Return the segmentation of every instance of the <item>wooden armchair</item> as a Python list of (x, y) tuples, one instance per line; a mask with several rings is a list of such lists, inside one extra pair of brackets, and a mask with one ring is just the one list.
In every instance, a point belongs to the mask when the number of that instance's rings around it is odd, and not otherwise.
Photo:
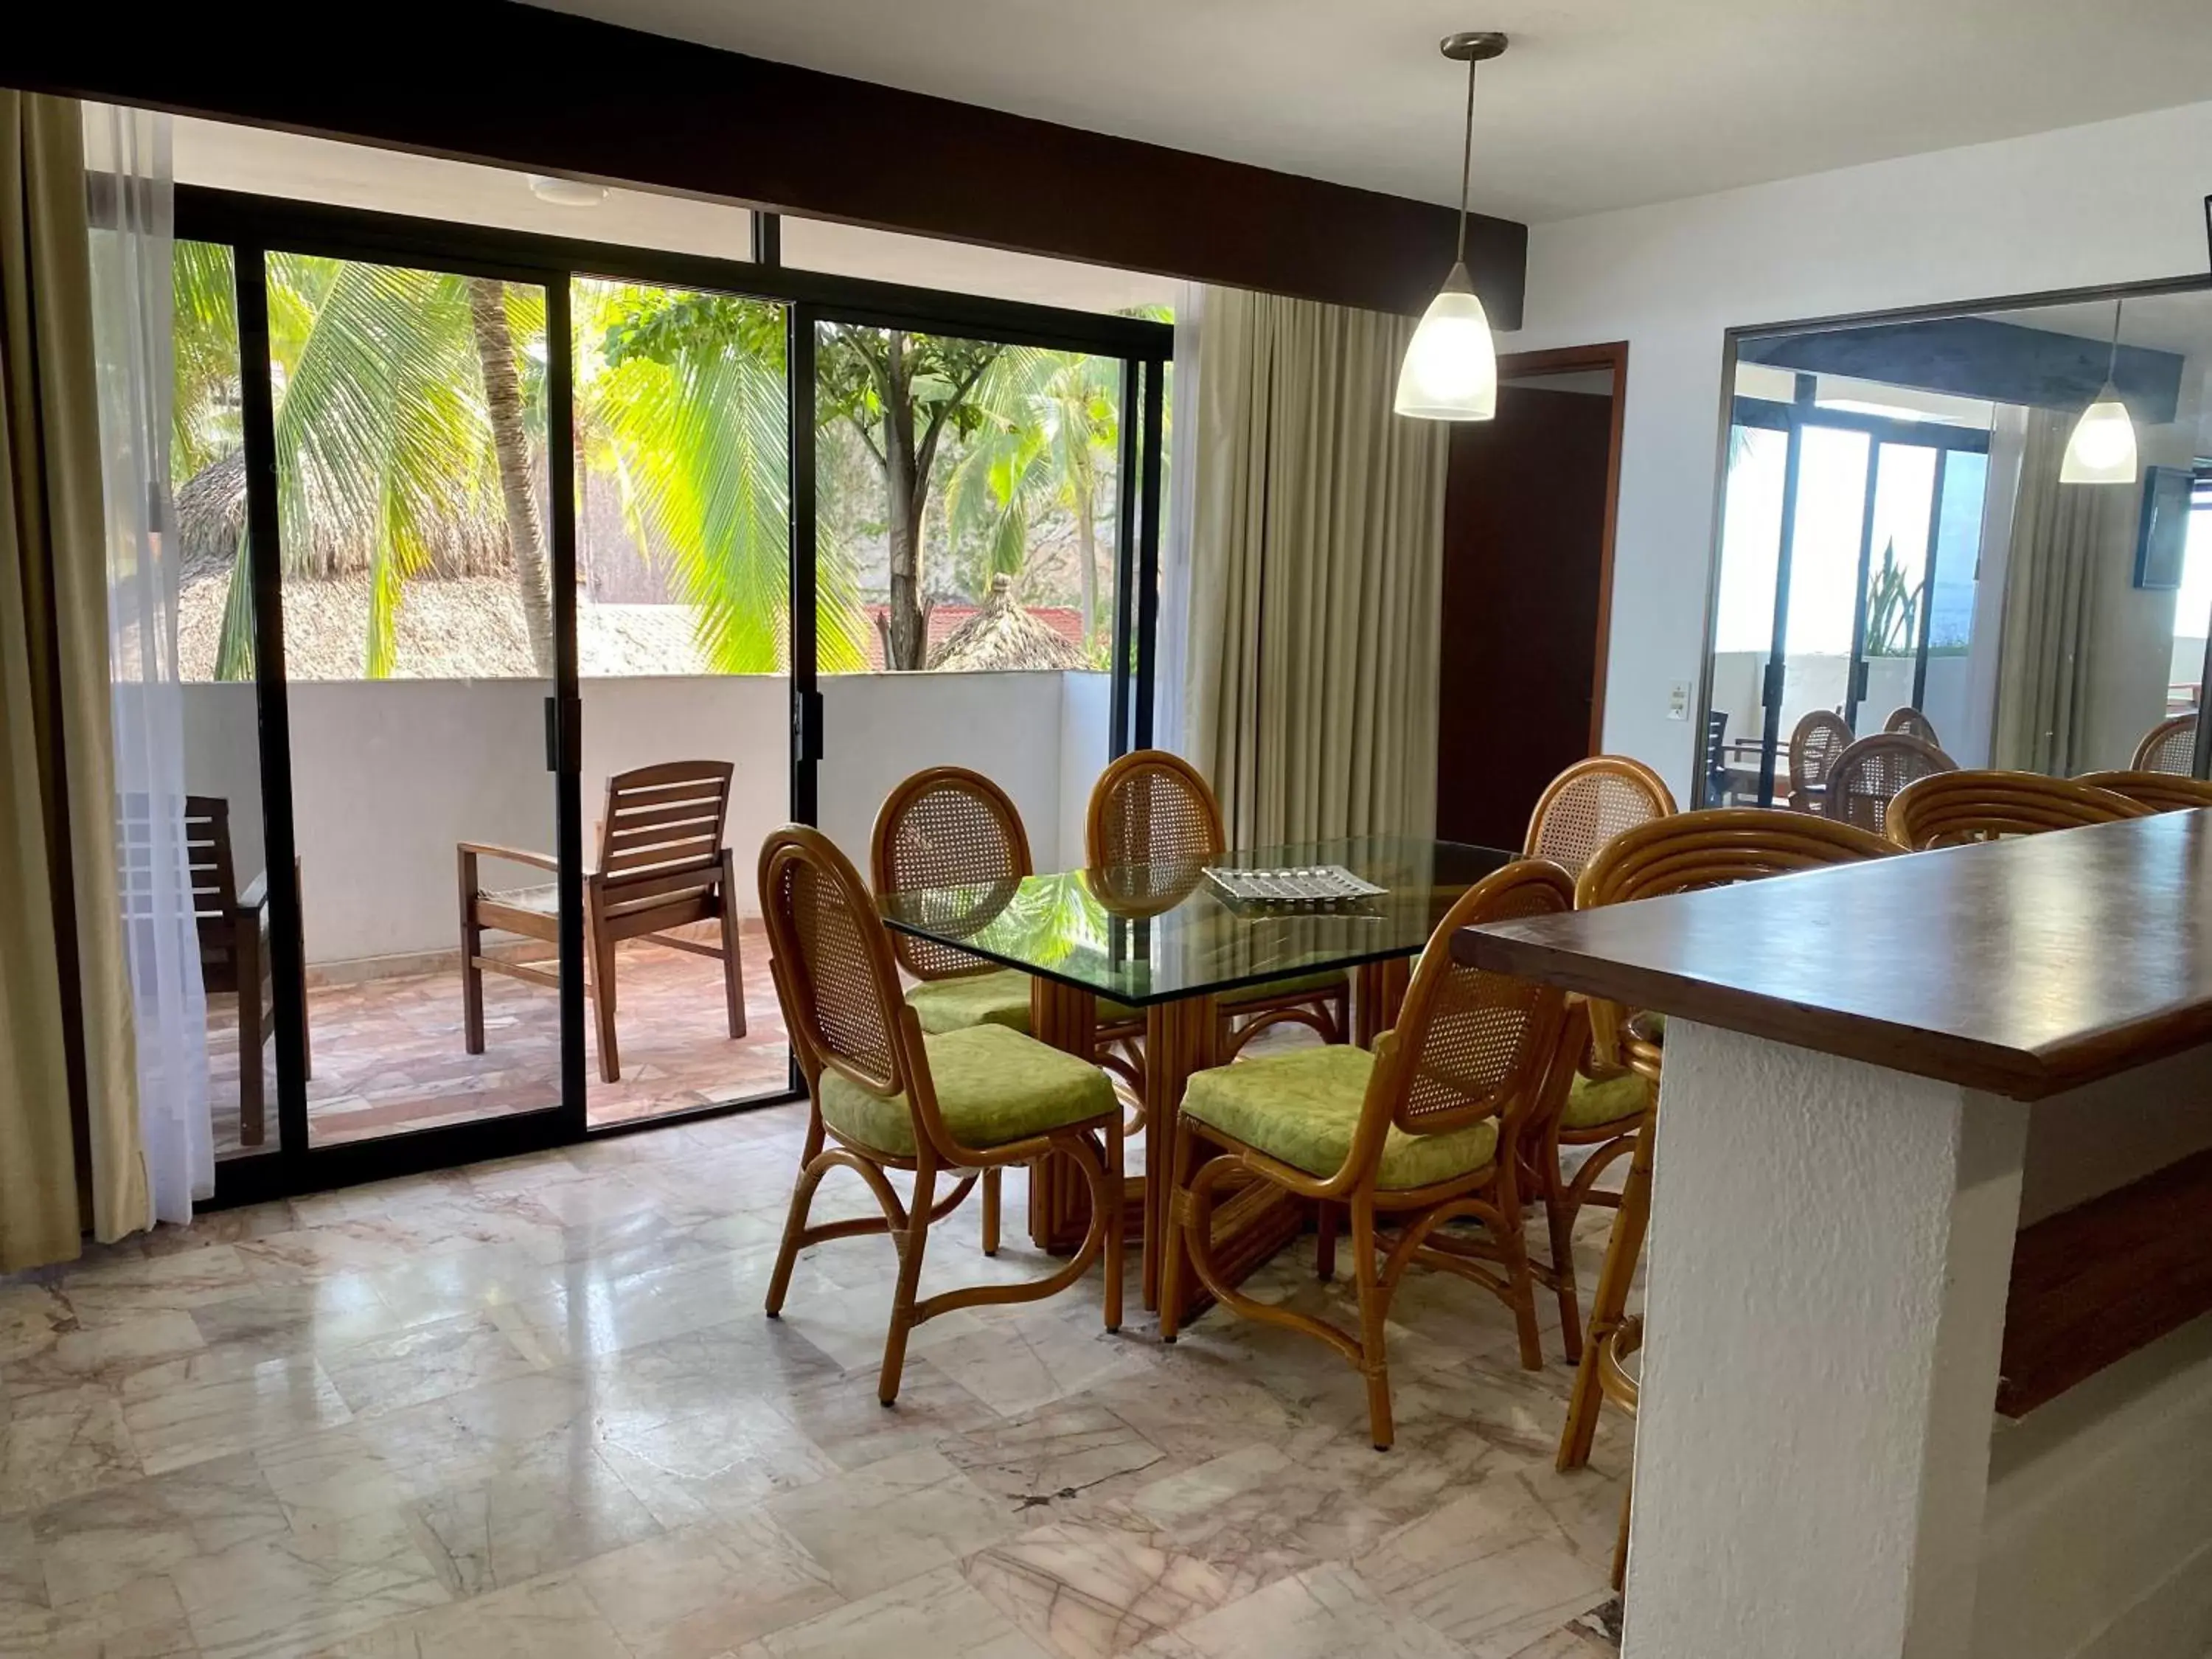
[(2186, 775), (2192, 773), (2198, 715), (2194, 710), (2164, 720), (2151, 728), (2140, 741), (2130, 763), (2130, 769)]
[(2086, 774), (2073, 781), (2123, 796), (2156, 812), (2189, 810), (2212, 805), (2212, 782), (2184, 775), (2146, 771), (2122, 770)]
[[(596, 868), (585, 879), (583, 900), (589, 995), (594, 1002), (601, 1077), (608, 1083), (619, 1081), (616, 945), (635, 937), (723, 963), (728, 1032), (733, 1041), (745, 1034), (734, 854), (722, 845), (733, 768), (726, 762), (692, 761), (661, 763), (609, 777)], [(557, 876), (558, 862), (549, 854), (481, 842), (460, 842), (457, 845), (465, 1052), (485, 1052), (482, 973), (487, 970), (558, 989), (558, 972), (483, 954), (483, 935), (492, 929), (549, 943), (558, 939), (558, 890), (552, 884), (487, 890), (478, 879), (481, 859), (520, 864)], [(716, 927), (719, 943), (706, 943), (671, 931), (702, 923)]]
[[(237, 1006), (240, 1145), (257, 1147), (265, 1142), (267, 1086), (263, 1054), (274, 1025), (276, 998), (270, 939), (269, 884), (264, 869), (240, 890), (236, 884), (228, 799), (190, 795), (185, 800), (185, 840), (204, 989), (212, 994), (235, 994)], [(304, 1076), (313, 1077), (303, 998), (301, 1039)], [(294, 869), (296, 915), (301, 870), (296, 859)]]
[[(1349, 1047), (1307, 1048), (1200, 1072), (1190, 1079), (1176, 1127), (1169, 1236), (1160, 1302), (1162, 1340), (1176, 1340), (1185, 1266), (1231, 1312), (1316, 1336), (1349, 1360), (1365, 1377), (1372, 1443), (1386, 1449), (1395, 1437), (1384, 1338), (1390, 1301), (1407, 1267), (1416, 1261), (1455, 1273), (1498, 1295), (1515, 1314), (1524, 1366), (1541, 1367), (1533, 1281), (1524, 1243), (1513, 1146), (1536, 1102), (1565, 1000), (1558, 989), (1459, 964), (1449, 951), (1453, 933), (1468, 925), (1563, 912), (1571, 907), (1571, 881), (1555, 864), (1528, 859), (1492, 874), (1460, 897), (1437, 927), (1413, 973), (1396, 1024), (1369, 1051)], [(1237, 1179), (1267, 1184), (1305, 1200), (1348, 1208), (1359, 1323), (1357, 1336), (1325, 1320), (1243, 1294), (1212, 1260), (1212, 1210)], [(1462, 1218), (1481, 1222), (1487, 1237), (1473, 1239), (1440, 1230)]]
[[(855, 869), (820, 831), (794, 825), (772, 834), (763, 847), (758, 876), (775, 981), (812, 1108), (789, 1216), (765, 1303), (769, 1317), (781, 1316), (799, 1251), (836, 1238), (889, 1233), (900, 1260), (878, 1394), (886, 1406), (897, 1397), (910, 1328), (928, 1319), (963, 1307), (1039, 1300), (1074, 1285), (1103, 1254), (1103, 1325), (1113, 1333), (1121, 1322), (1124, 1182), (1121, 1105), (1105, 1073), (1090, 1062), (989, 1022), (927, 1036), (913, 1006), (902, 996), (889, 934)], [(982, 1174), (1050, 1154), (1072, 1158), (1091, 1191), (1091, 1218), (1073, 1259), (1039, 1280), (969, 1286), (920, 1298), (919, 1284), (929, 1226), (957, 1208)], [(811, 1201), (823, 1177), (839, 1166), (855, 1171), (877, 1199), (882, 1215), (808, 1225)], [(885, 1176), (889, 1169), (913, 1171), (912, 1205), (902, 1203)], [(956, 1182), (940, 1201), (936, 1182), (947, 1171)]]
[[(1219, 807), (1204, 778), (1187, 762), (1166, 750), (1134, 750), (1109, 763), (1093, 788), (1086, 820), (1086, 862), (1095, 870), (1156, 863), (1202, 865), (1224, 854), (1226, 837)], [(1307, 1024), (1329, 1043), (1344, 1043), (1351, 1036), (1350, 976), (1340, 971), (1323, 971), (1225, 993), (1218, 1000), (1223, 1028), (1222, 1056), (1230, 1059), (1263, 1029), (1285, 1022)]]
[(1854, 740), (1852, 730), (1840, 715), (1829, 709), (1814, 709), (1802, 717), (1793, 730), (1788, 746), (1789, 800), (1792, 810), (1814, 813), (1821, 812), (1826, 781), (1837, 759)]
[[(1891, 842), (1848, 823), (1800, 814), (1753, 808), (1711, 810), (1678, 815), (1625, 833), (1601, 851), (1577, 884), (1577, 908), (1632, 902), (1896, 854)], [(1629, 1318), (1626, 1306), (1649, 1222), (1656, 1097), (1662, 1067), (1663, 1031), (1617, 1003), (1589, 1004), (1602, 1055), (1646, 1085), (1647, 1109), (1635, 1126), (1629, 1170), (1596, 1286), (1557, 1462), (1561, 1471), (1583, 1467), (1590, 1456), (1603, 1398), (1632, 1405), (1635, 1395), (1624, 1362), (1642, 1341), (1642, 1322)]]
[(1923, 777), (1957, 769), (1954, 762), (1942, 750), (1917, 738), (1904, 733), (1884, 732), (1856, 740), (1837, 757), (1826, 783), (1821, 809), (1825, 817), (1878, 835), (1884, 831), (1889, 804), (1909, 785)]
[(2154, 808), (2082, 780), (2057, 779), (2028, 772), (1978, 770), (1950, 772), (1923, 778), (1908, 786), (1889, 805), (1885, 833), (1899, 847), (1914, 851), (2151, 815)]

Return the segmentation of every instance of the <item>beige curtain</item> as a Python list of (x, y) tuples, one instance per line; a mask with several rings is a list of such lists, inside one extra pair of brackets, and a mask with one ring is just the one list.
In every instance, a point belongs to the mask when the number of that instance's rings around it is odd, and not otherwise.
[(1200, 353), (1184, 722), (1186, 749), (1220, 794), (1231, 843), (1246, 846), (1370, 833), (1431, 834), (1435, 820), (1439, 605), (1449, 428), (1391, 413), (1395, 374), (1413, 319), (1235, 290), (1207, 289)]
[(2101, 567), (2132, 522), (2137, 492), (2125, 488), (2061, 484), (2058, 474), (2076, 415), (2039, 408), (2029, 413), (2010, 534), (2000, 637), (1992, 757), (1995, 766), (2069, 776), (2091, 763), (2092, 651)]
[(102, 492), (81, 113), (76, 102), (0, 90), (0, 1271), (75, 1256), (86, 1213), (102, 1240), (147, 1225), (150, 1203), (140, 1152), (128, 982), (123, 954), (114, 856)]

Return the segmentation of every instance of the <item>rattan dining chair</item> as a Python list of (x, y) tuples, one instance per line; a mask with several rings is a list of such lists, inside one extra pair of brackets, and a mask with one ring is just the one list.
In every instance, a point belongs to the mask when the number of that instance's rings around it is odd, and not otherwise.
[[(891, 790), (877, 815), (870, 848), (875, 893), (944, 893), (947, 905), (968, 904), (976, 927), (994, 917), (1034, 868), (1025, 830), (1013, 800), (990, 779), (969, 769), (946, 766), (920, 770)], [(1027, 1035), (1031, 1032), (1031, 979), (1019, 969), (1006, 969), (945, 943), (893, 931), (890, 943), (902, 969), (915, 981), (904, 994), (927, 1036), (989, 1023)], [(1139, 1043), (1145, 1025), (1139, 1011), (1101, 1000), (1097, 1059), (1141, 1090)], [(994, 1165), (982, 1176), (981, 1241), (985, 1255), (996, 1255), (1000, 1242), (1001, 1170)], [(957, 933), (963, 917), (939, 917)]]
[(1954, 762), (1942, 750), (1917, 738), (1904, 733), (1885, 732), (1855, 740), (1838, 756), (1826, 780), (1821, 807), (1825, 817), (1877, 835), (1883, 832), (1889, 805), (1905, 787), (1922, 777), (1957, 769)]
[(2190, 810), (2212, 805), (2212, 782), (2187, 775), (2149, 771), (2119, 770), (2090, 773), (2077, 777), (2074, 781), (2118, 794), (2158, 812)]
[[(761, 851), (759, 884), (775, 984), (811, 1106), (799, 1178), (765, 1304), (769, 1316), (780, 1316), (799, 1250), (833, 1239), (888, 1232), (900, 1258), (878, 1395), (886, 1406), (897, 1397), (910, 1329), (927, 1320), (965, 1307), (1043, 1299), (1073, 1285), (1104, 1255), (1103, 1325), (1117, 1331), (1121, 1318), (1123, 1163), (1121, 1106), (1104, 1073), (1086, 1060), (993, 1024), (926, 1036), (915, 1009), (902, 999), (889, 935), (856, 870), (821, 832), (795, 824), (770, 835)], [(1091, 1194), (1090, 1225), (1073, 1258), (1042, 1279), (964, 1287), (918, 1297), (928, 1227), (958, 1207), (981, 1173), (1053, 1154), (1064, 1155), (1079, 1169)], [(811, 1203), (823, 1177), (842, 1165), (860, 1176), (883, 1215), (807, 1225)], [(891, 1169), (914, 1172), (911, 1204), (902, 1203), (885, 1175)], [(936, 1182), (948, 1170), (956, 1182), (940, 1200)]]
[[(1632, 902), (1894, 854), (1899, 849), (1881, 837), (1850, 824), (1803, 814), (1748, 808), (1687, 812), (1626, 832), (1600, 853), (1577, 883), (1577, 908)], [(1592, 1298), (1589, 1323), (1556, 1463), (1562, 1472), (1584, 1466), (1591, 1454), (1607, 1382), (1641, 1337), (1641, 1323), (1629, 1323), (1627, 1306), (1648, 1224), (1656, 1111), (1648, 1107), (1635, 1132), (1628, 1175)], [(1614, 1061), (1647, 1085), (1647, 1102), (1655, 1102), (1662, 1066), (1664, 1031), (1631, 1009), (1608, 1004), (1607, 1028), (1620, 1033)]]
[(2153, 809), (2120, 794), (2078, 780), (2059, 779), (2027, 772), (1997, 770), (1952, 771), (1916, 781), (1890, 803), (1886, 833), (1899, 847), (1915, 851), (2150, 816)]
[[(1416, 1262), (1458, 1273), (1498, 1295), (1515, 1314), (1524, 1366), (1541, 1367), (1534, 1297), (1511, 1146), (1538, 1099), (1565, 1001), (1559, 989), (1460, 964), (1449, 951), (1453, 933), (1468, 925), (1565, 912), (1571, 907), (1571, 882), (1554, 863), (1527, 859), (1493, 873), (1461, 896), (1442, 920), (1413, 972), (1396, 1024), (1369, 1051), (1349, 1046), (1309, 1048), (1200, 1072), (1189, 1080), (1178, 1121), (1167, 1252), (1160, 1300), (1162, 1340), (1176, 1340), (1185, 1266), (1231, 1311), (1317, 1337), (1346, 1358), (1364, 1376), (1372, 1441), (1384, 1449), (1394, 1437), (1384, 1333), (1392, 1297), (1407, 1267)], [(1229, 1182), (1261, 1182), (1304, 1200), (1347, 1206), (1359, 1322), (1357, 1335), (1314, 1315), (1244, 1296), (1212, 1256), (1212, 1213)], [(1480, 1221), (1488, 1237), (1475, 1240), (1439, 1230), (1462, 1218)]]
[(1823, 708), (1808, 712), (1795, 726), (1788, 747), (1789, 800), (1793, 810), (1814, 813), (1820, 812), (1826, 786), (1836, 760), (1855, 741), (1851, 727), (1836, 712)]
[(2198, 714), (2193, 710), (2165, 719), (2151, 728), (2139, 743), (2130, 762), (2130, 770), (2189, 775), (2193, 769)]
[(1893, 710), (1884, 724), (1884, 732), (1911, 736), (1940, 749), (1941, 741), (1932, 720), (1918, 708), (1907, 703)]
[(1547, 858), (1577, 877), (1596, 851), (1622, 830), (1677, 811), (1676, 802), (1662, 779), (1650, 767), (1628, 757), (1601, 755), (1576, 762), (1561, 771), (1545, 789), (1533, 811), (1522, 849), (1528, 856)]
[[(1122, 756), (1107, 766), (1093, 789), (1086, 817), (1086, 861), (1093, 869), (1152, 863), (1202, 865), (1224, 855), (1226, 839), (1220, 808), (1206, 781), (1190, 763), (1167, 751), (1144, 749)], [(1345, 1043), (1351, 1034), (1350, 977), (1334, 969), (1291, 976), (1223, 994), (1218, 1000), (1222, 1021), (1222, 1057), (1225, 1061), (1266, 1028), (1285, 1022), (1308, 1025), (1329, 1043)]]

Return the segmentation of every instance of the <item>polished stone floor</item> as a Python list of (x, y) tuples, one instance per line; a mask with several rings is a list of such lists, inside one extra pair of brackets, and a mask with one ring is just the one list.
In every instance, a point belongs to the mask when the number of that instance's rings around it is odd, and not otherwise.
[[(1156, 1659), (1581, 1659), (1598, 1652), (1628, 1431), (1609, 1419), (1591, 1470), (1562, 1477), (1551, 1466), (1570, 1378), (1547, 1321), (1547, 1368), (1521, 1371), (1504, 1310), (1469, 1285), (1417, 1272), (1394, 1310), (1397, 1448), (1371, 1449), (1357, 1376), (1318, 1343), (1209, 1313), (1170, 1349), (1140, 1315), (1115, 1337), (1100, 1328), (1097, 1274), (1052, 1303), (952, 1314), (916, 1333), (899, 1406), (874, 1400), (893, 1252), (881, 1237), (828, 1244), (803, 1262), (781, 1322), (760, 1311), (793, 1170), (804, 1109), (785, 1106), (473, 1169), (224, 1213), (42, 1273), (0, 1280), (0, 1656), (420, 1656), (789, 1659), (1081, 1659), (1126, 1652)], [(1001, 1257), (981, 1257), (973, 1205), (938, 1228), (923, 1287), (1036, 1273), (1013, 1182)], [(1316, 1306), (1350, 1301), (1290, 1252), (1264, 1272), (1266, 1292)], [(859, 1182), (834, 1176), (823, 1197), (863, 1213)], [(1607, 1218), (1583, 1225), (1586, 1283)]]

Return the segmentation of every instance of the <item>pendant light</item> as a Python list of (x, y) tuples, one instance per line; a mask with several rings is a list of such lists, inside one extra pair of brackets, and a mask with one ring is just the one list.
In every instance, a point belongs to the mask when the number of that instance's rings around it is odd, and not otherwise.
[(1494, 416), (1497, 385), (1496, 354), (1486, 311), (1473, 289), (1465, 261), (1476, 65), (1504, 52), (1508, 37), (1497, 32), (1462, 32), (1444, 38), (1440, 47), (1446, 58), (1467, 63), (1468, 75), (1457, 241), (1455, 263), (1439, 294), (1427, 309), (1406, 350), (1394, 404), (1396, 414), (1416, 418), (1451, 421), (1486, 421)]
[(2117, 352), (2123, 302), (2116, 299), (2114, 323), (2106, 382), (2075, 425), (2063, 459), (2060, 482), (2082, 484), (2133, 483), (2137, 477), (2137, 450), (2131, 420), (2116, 389)]

